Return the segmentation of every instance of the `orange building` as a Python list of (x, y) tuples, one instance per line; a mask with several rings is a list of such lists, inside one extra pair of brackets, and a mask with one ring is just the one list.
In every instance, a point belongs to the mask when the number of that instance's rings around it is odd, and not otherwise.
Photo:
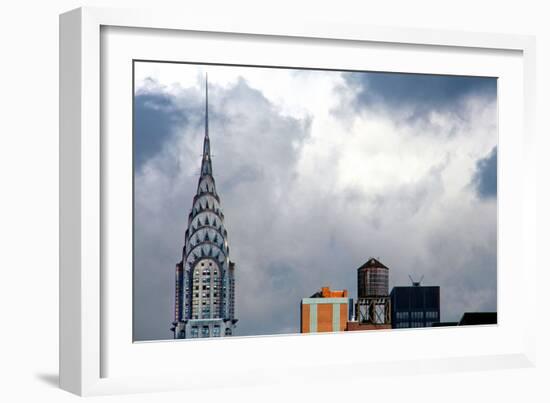
[(320, 291), (308, 298), (303, 298), (301, 302), (301, 333), (328, 332), (346, 331), (348, 321), (351, 320), (353, 312), (353, 300), (349, 298), (347, 290), (332, 290), (328, 287), (323, 287)]

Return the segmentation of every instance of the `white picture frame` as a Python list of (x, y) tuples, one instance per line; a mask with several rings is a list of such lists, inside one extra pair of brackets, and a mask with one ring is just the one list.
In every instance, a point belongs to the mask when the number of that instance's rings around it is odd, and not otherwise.
[[(535, 361), (534, 328), (536, 263), (533, 242), (528, 242), (526, 234), (535, 232), (534, 134), (535, 44), (532, 36), (372, 27), (315, 21), (287, 22), (283, 25), (265, 18), (248, 21), (201, 19), (188, 14), (143, 10), (121, 10), (97, 8), (80, 8), (60, 16), (60, 386), (79, 395), (125, 393), (279, 382), (293, 383), (298, 379), (333, 379), (330, 368), (341, 374), (408, 373), (522, 367), (533, 366)], [(464, 52), (483, 59), (467, 68), (484, 73), (497, 68), (491, 58), (503, 55), (502, 72), (508, 94), (499, 106), (500, 139), (506, 144), (499, 151), (499, 326), (463, 329), (436, 329), (425, 331), (313, 335), (305, 337), (298, 335), (239, 338), (189, 343), (133, 343), (127, 336), (128, 321), (124, 320), (131, 298), (131, 290), (122, 292), (120, 300), (114, 302), (109, 289), (116, 279), (105, 272), (108, 247), (104, 231), (112, 218), (103, 211), (110, 188), (107, 179), (113, 166), (107, 163), (109, 153), (124, 152), (123, 145), (110, 142), (112, 130), (103, 98), (111, 89), (102, 79), (106, 43), (102, 33), (114, 26), (125, 35), (160, 33), (155, 40), (173, 43), (179, 33), (193, 33), (194, 37), (215, 33), (216, 41), (234, 38), (285, 47), (289, 41), (306, 47), (316, 40), (323, 46), (341, 47), (352, 45), (360, 51), (369, 44), (381, 48), (394, 46), (397, 57), (409, 47), (416, 52), (444, 52), (457, 63)], [(219, 354), (222, 349), (234, 355), (235, 364), (230, 375), (216, 373), (203, 380), (208, 368), (195, 368), (193, 375), (170, 365), (166, 357), (193, 354)], [(337, 353), (366, 342), (379, 343), (383, 338), (398, 346), (406, 342), (416, 346), (429, 346), (442, 340), (449, 346), (429, 351), (415, 351), (402, 347), (390, 354), (383, 348), (366, 356), (341, 359)], [(440, 63), (432, 54), (413, 70), (447, 73), (451, 74), (466, 68), (458, 63), (455, 71), (448, 61)], [(514, 280), (522, 303), (523, 320), (512, 322), (517, 313), (509, 291)], [(245, 61), (269, 65), (269, 55), (256, 52)], [(208, 56), (208, 62), (228, 62), (229, 55)], [(119, 47), (122, 62), (137, 55), (126, 54)], [(111, 106), (119, 95), (107, 96)], [(282, 351), (292, 351), (291, 356), (283, 357)], [(116, 41), (109, 40), (109, 46), (117, 46)]]

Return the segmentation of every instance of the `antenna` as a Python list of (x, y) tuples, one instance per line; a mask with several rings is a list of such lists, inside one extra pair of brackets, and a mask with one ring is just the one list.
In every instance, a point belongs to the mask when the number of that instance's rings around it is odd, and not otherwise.
[(411, 275), (408, 276), (411, 281), (413, 287), (415, 287), (420, 286), (422, 281), (424, 277), (424, 275), (422, 275), (419, 281), (414, 281)]

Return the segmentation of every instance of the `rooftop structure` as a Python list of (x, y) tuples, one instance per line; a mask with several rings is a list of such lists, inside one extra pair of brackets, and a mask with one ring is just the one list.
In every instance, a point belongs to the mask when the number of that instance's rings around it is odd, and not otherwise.
[(312, 295), (310, 298), (344, 298), (348, 296), (348, 291), (346, 290), (332, 290), (331, 291), (329, 287), (322, 287), (321, 290)]
[(356, 321), (363, 325), (376, 325), (378, 326), (391, 324), (390, 300), (388, 294), (389, 268), (380, 262), (378, 259), (372, 257), (357, 269), (358, 287), (358, 296), (356, 310)]
[(388, 296), (388, 290), (389, 268), (376, 259), (371, 257), (370, 259), (357, 269), (358, 281), (358, 298), (363, 298), (381, 296)]

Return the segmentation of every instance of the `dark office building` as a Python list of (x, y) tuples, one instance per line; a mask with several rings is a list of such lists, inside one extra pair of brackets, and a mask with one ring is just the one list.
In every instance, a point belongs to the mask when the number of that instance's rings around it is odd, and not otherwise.
[(394, 287), (390, 293), (391, 305), (392, 328), (407, 328), (430, 327), (436, 322), (440, 321), (440, 286), (422, 286), (418, 283), (413, 283), (413, 286), (404, 286)]
[(445, 322), (433, 323), (432, 327), (440, 327), (459, 326), (482, 325), (490, 325), (497, 324), (497, 312), (465, 312), (459, 322)]
[(458, 326), (458, 322), (434, 322), (432, 325), (432, 327), (447, 327)]
[(497, 312), (465, 312), (462, 317), (458, 323), (459, 326), (476, 325), (486, 325), (497, 324)]

